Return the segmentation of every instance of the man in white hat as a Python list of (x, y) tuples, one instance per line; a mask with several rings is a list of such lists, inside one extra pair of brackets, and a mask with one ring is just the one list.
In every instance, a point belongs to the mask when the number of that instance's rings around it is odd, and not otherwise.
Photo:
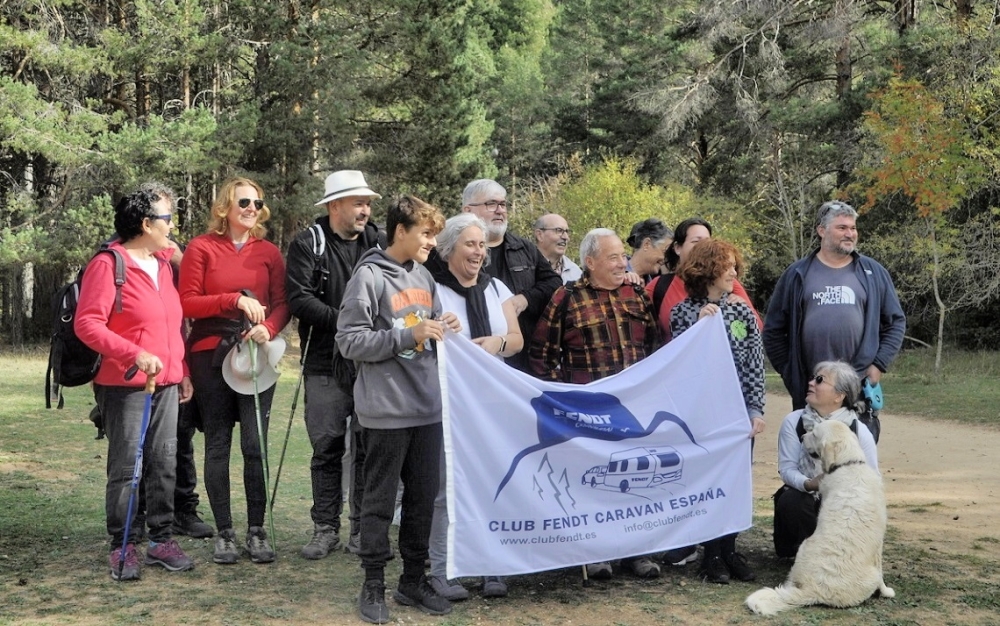
[[(300, 553), (306, 559), (321, 559), (341, 546), (339, 534), (343, 500), (343, 459), (348, 418), (355, 411), (350, 381), (335, 341), (339, 308), (345, 287), (357, 262), (365, 252), (379, 244), (381, 236), (376, 226), (369, 221), (372, 201), (382, 197), (369, 187), (361, 171), (341, 170), (326, 177), (324, 196), (315, 204), (325, 206), (326, 214), (317, 218), (312, 226), (298, 234), (290, 245), (287, 257), (286, 290), (291, 313), (299, 319), (300, 344), (304, 355), (303, 370), (305, 385), (305, 420), (313, 452), (311, 463), (313, 537)], [(358, 521), (363, 484), (362, 476), (363, 450), (358, 441), (359, 430), (352, 427), (352, 483), (350, 491), (351, 536), (347, 548), (360, 546)]]

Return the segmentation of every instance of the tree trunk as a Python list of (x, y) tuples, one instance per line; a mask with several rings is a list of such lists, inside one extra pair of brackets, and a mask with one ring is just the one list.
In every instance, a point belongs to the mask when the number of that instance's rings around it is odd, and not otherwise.
[(941, 376), (941, 367), (943, 344), (944, 325), (947, 312), (947, 308), (941, 297), (939, 287), (940, 265), (940, 258), (938, 245), (936, 239), (936, 229), (933, 217), (928, 217), (927, 220), (932, 250), (932, 282), (933, 294), (939, 311), (934, 372), (936, 377)]
[[(837, 16), (842, 22), (843, 30), (840, 43), (835, 55), (836, 81), (837, 100), (843, 105), (847, 103), (852, 89), (852, 80), (853, 70), (851, 54), (851, 26), (848, 14), (848, 3), (844, 0), (838, 0), (836, 7)], [(838, 170), (837, 181), (838, 187), (842, 188), (848, 184), (848, 173), (851, 169), (845, 161)], [(850, 154), (850, 150), (845, 146), (840, 154), (846, 155)], [(842, 142), (846, 141), (850, 134), (844, 130)]]

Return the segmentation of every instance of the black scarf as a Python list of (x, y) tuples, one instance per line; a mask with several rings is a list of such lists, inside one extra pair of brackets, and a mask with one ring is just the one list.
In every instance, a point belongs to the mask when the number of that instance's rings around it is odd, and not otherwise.
[(470, 334), (473, 339), (491, 335), (488, 307), (486, 302), (485, 291), (492, 279), (487, 273), (480, 271), (476, 284), (470, 287), (462, 286), (443, 260), (433, 251), (425, 266), (431, 273), (436, 282), (453, 290), (465, 300), (467, 317), (470, 325)]

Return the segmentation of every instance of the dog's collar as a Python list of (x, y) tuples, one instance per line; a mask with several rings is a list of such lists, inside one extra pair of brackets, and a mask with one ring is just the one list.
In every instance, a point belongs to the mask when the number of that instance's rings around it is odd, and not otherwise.
[(845, 466), (852, 465), (861, 465), (866, 464), (866, 461), (860, 460), (855, 459), (844, 463), (838, 464), (833, 465), (828, 469), (827, 474), (831, 474), (838, 469)]

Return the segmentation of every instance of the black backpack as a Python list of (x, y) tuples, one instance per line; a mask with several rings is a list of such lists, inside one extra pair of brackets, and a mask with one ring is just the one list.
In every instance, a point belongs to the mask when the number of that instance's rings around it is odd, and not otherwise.
[[(52, 400), (57, 399), (57, 408), (62, 409), (64, 404), (61, 388), (79, 386), (91, 382), (96, 375), (101, 363), (101, 356), (82, 342), (75, 334), (74, 325), (75, 316), (80, 296), (81, 281), (86, 270), (86, 266), (78, 272), (76, 279), (59, 289), (54, 298), (52, 305), (53, 327), (45, 386), (46, 408), (52, 408)], [(114, 312), (122, 312), (122, 288), (126, 281), (126, 269), (125, 260), (121, 253), (110, 248), (110, 243), (104, 243), (92, 259), (103, 253), (111, 254), (114, 258), (116, 295)]]

